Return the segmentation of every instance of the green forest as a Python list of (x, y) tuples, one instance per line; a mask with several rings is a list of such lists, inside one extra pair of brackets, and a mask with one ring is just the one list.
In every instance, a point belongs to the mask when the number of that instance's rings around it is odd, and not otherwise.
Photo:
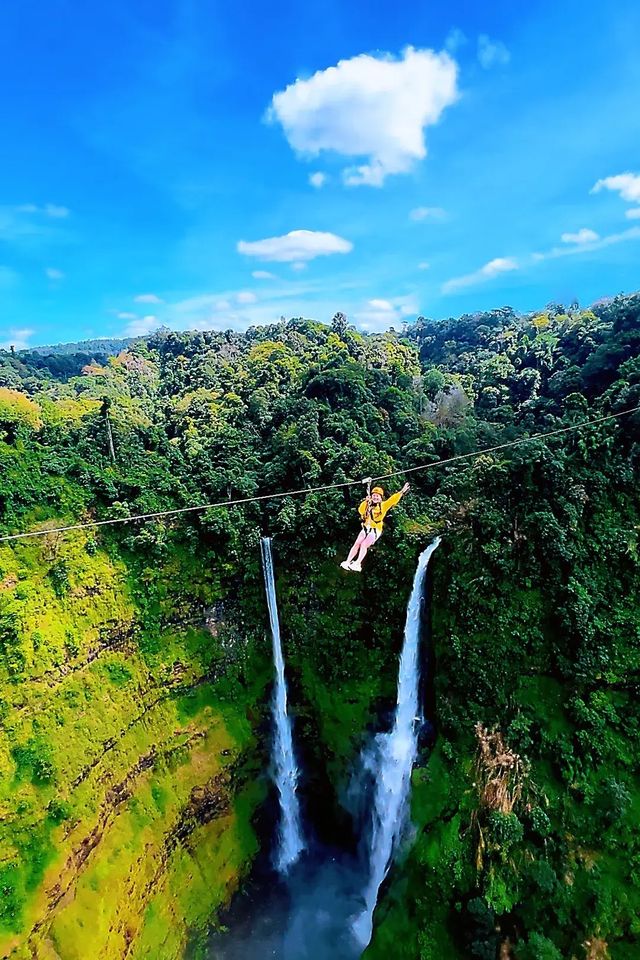
[[(640, 413), (625, 413), (640, 405), (640, 294), (601, 301), (588, 310), (554, 304), (526, 316), (507, 308), (440, 321), (420, 318), (399, 333), (363, 334), (338, 313), (330, 324), (297, 318), (243, 332), (159, 333), (123, 344), (79, 343), (69, 351), (0, 353), (0, 536), (37, 531), (38, 537), (0, 541), (0, 957), (43, 960), (176, 960), (202, 949), (208, 930), (248, 874), (263, 841), (268, 782), (270, 657), (258, 538), (272, 535), (295, 734), (306, 762), (301, 798), (308, 815), (330, 839), (349, 825), (340, 798), (365, 734), (393, 704), (404, 615), (417, 555), (438, 534), (443, 540), (433, 562), (425, 698), (433, 733), (423, 741), (412, 784), (413, 837), (382, 890), (366, 960), (637, 960), (640, 956), (640, 497)], [(59, 533), (55, 528), (349, 481), (420, 467), (358, 578), (338, 568), (357, 532), (360, 486)], [(430, 469), (429, 464), (611, 415), (621, 417)], [(401, 473), (387, 482), (392, 493), (405, 481)]]

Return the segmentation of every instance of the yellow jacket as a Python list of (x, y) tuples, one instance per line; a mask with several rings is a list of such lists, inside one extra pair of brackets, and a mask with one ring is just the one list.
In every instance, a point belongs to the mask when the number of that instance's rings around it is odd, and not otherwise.
[(381, 532), (383, 528), (383, 523), (386, 513), (393, 507), (398, 504), (402, 496), (402, 492), (397, 492), (384, 501), (379, 504), (371, 504), (368, 512), (369, 503), (366, 499), (361, 502), (358, 509), (364, 525), (368, 529), (374, 529)]

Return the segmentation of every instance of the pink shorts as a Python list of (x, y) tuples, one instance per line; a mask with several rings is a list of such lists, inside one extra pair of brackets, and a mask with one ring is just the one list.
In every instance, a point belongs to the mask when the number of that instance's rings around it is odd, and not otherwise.
[(365, 527), (362, 532), (368, 537), (372, 535), (374, 536), (373, 543), (377, 542), (381, 535), (382, 535), (382, 531), (374, 528)]

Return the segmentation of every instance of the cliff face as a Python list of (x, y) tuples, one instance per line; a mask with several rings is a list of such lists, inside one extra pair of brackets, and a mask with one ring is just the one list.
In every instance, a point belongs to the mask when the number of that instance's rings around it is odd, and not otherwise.
[(181, 958), (188, 937), (204, 927), (217, 907), (228, 899), (257, 849), (251, 819), (264, 794), (262, 744), (255, 739), (268, 667), (258, 651), (244, 667), (238, 651), (243, 645), (225, 629), (205, 630), (203, 610), (218, 599), (215, 582), (186, 551), (174, 551), (146, 567), (83, 533), (63, 538), (52, 536), (0, 549), (0, 631), (4, 650), (0, 686), (4, 735), (0, 743), (0, 956), (43, 958)]
[[(90, 519), (111, 520), (274, 492), (279, 498), (157, 522), (0, 545), (0, 953), (40, 957), (128, 957), (177, 957), (234, 888), (258, 846), (251, 819), (267, 789), (267, 689), (271, 673), (258, 545), (260, 531), (274, 536), (279, 602), (297, 746), (303, 759), (302, 800), (312, 822), (332, 840), (350, 835), (338, 801), (367, 731), (385, 729), (393, 703), (405, 606), (418, 551), (437, 533), (444, 539), (434, 561), (432, 686), (427, 692), (438, 739), (414, 773), (415, 842), (384, 888), (369, 956), (543, 960), (600, 955), (625, 960), (637, 955), (640, 911), (638, 868), (640, 507), (637, 482), (640, 446), (640, 299), (633, 295), (598, 308), (518, 317), (507, 308), (439, 323), (419, 320), (404, 336), (362, 336), (337, 317), (332, 328), (300, 319), (241, 334), (169, 334), (153, 338), (59, 383), (24, 358), (0, 357), (0, 526), (4, 534)], [(358, 487), (283, 498), (282, 492), (414, 468), (409, 499), (395, 510), (360, 579), (338, 567), (355, 532)], [(224, 626), (204, 631), (205, 612), (225, 600)]]
[(634, 502), (618, 500), (611, 489), (593, 495), (582, 526), (574, 529), (570, 548), (573, 565), (562, 567), (557, 558), (566, 545), (550, 539), (535, 557), (523, 542), (536, 534), (534, 523), (505, 533), (500, 552), (493, 557), (473, 530), (461, 528), (447, 536), (434, 562), (431, 645), (434, 653), (432, 688), (437, 741), (414, 771), (412, 800), (413, 838), (389, 879), (376, 915), (377, 929), (366, 960), (393, 956), (403, 960), (440, 960), (512, 958), (519, 960), (560, 960), (565, 957), (628, 960), (638, 955), (640, 892), (637, 882), (638, 765), (634, 745), (638, 733), (637, 654), (640, 637), (640, 573), (637, 561), (638, 515)]
[[(196, 943), (247, 873), (260, 847), (253, 823), (268, 794), (269, 694), (272, 672), (261, 572), (253, 544), (248, 548), (246, 570), (223, 618), (207, 619), (229, 592), (214, 564), (209, 571), (196, 545), (187, 547), (177, 539), (131, 553), (123, 540), (86, 531), (27, 540), (0, 547), (0, 637), (4, 658), (0, 681), (3, 735), (0, 745), (0, 956), (46, 960), (181, 958), (188, 943)], [(393, 702), (397, 651), (404, 603), (405, 563), (386, 575), (397, 591), (392, 601), (379, 589), (366, 598), (360, 580), (342, 576), (334, 559), (316, 550), (304, 575), (283, 548), (276, 549), (276, 569), (297, 751), (302, 759), (301, 795), (305, 814), (319, 835), (329, 841), (350, 843), (351, 822), (339, 802), (367, 728), (376, 723), (378, 711)]]
[[(267, 703), (271, 669), (260, 570), (252, 548), (234, 612), (243, 611), (244, 624), (215, 623), (205, 630), (205, 613), (222, 599), (220, 580), (196, 552), (175, 541), (141, 555), (128, 552), (123, 543), (79, 533), (63, 538), (47, 537), (0, 548), (0, 639), (3, 647), (0, 811), (1, 955), (19, 958), (182, 958), (187, 941), (197, 940), (247, 872), (260, 846), (252, 822), (267, 793)], [(520, 528), (509, 517), (499, 552), (491, 553), (470, 519), (448, 532), (434, 562), (430, 682), (425, 696), (438, 733), (435, 749), (424, 752), (414, 775), (412, 806), (415, 841), (383, 890), (369, 956), (428, 960), (503, 955), (521, 958), (583, 956), (592, 938), (615, 960), (630, 960), (636, 945), (639, 901), (634, 879), (638, 793), (634, 785), (637, 710), (628, 670), (637, 663), (638, 623), (637, 515), (633, 503), (597, 495), (571, 543), (580, 564), (558, 576), (560, 542), (549, 541), (539, 554), (524, 549), (540, 518)], [(338, 802), (367, 729), (383, 729), (393, 703), (404, 612), (417, 546), (412, 530), (396, 530), (370, 561), (367, 579), (341, 575), (333, 545), (313, 550), (303, 570), (283, 545), (275, 559), (297, 749), (303, 758), (302, 801), (310, 820), (331, 841), (349, 842), (349, 822)]]

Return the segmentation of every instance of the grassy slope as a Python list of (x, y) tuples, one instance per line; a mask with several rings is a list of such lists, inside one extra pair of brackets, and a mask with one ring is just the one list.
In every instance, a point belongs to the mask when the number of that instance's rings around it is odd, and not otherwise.
[(221, 679), (211, 679), (214, 660), (223, 656), (219, 643), (207, 630), (159, 626), (171, 613), (182, 619), (190, 604), (217, 600), (215, 582), (201, 573), (186, 553), (174, 552), (147, 571), (132, 570), (120, 555), (77, 533), (53, 544), (49, 538), (0, 549), (0, 611), (13, 669), (0, 675), (0, 697), (5, 735), (0, 742), (0, 880), (4, 893), (0, 916), (0, 956), (74, 959), (90, 955), (104, 958), (181, 957), (188, 930), (204, 926), (215, 906), (225, 902), (256, 849), (250, 818), (264, 791), (245, 758), (256, 746), (247, 714), (262, 694), (267, 675), (257, 657), (252, 681), (242, 684), (220, 669)]

